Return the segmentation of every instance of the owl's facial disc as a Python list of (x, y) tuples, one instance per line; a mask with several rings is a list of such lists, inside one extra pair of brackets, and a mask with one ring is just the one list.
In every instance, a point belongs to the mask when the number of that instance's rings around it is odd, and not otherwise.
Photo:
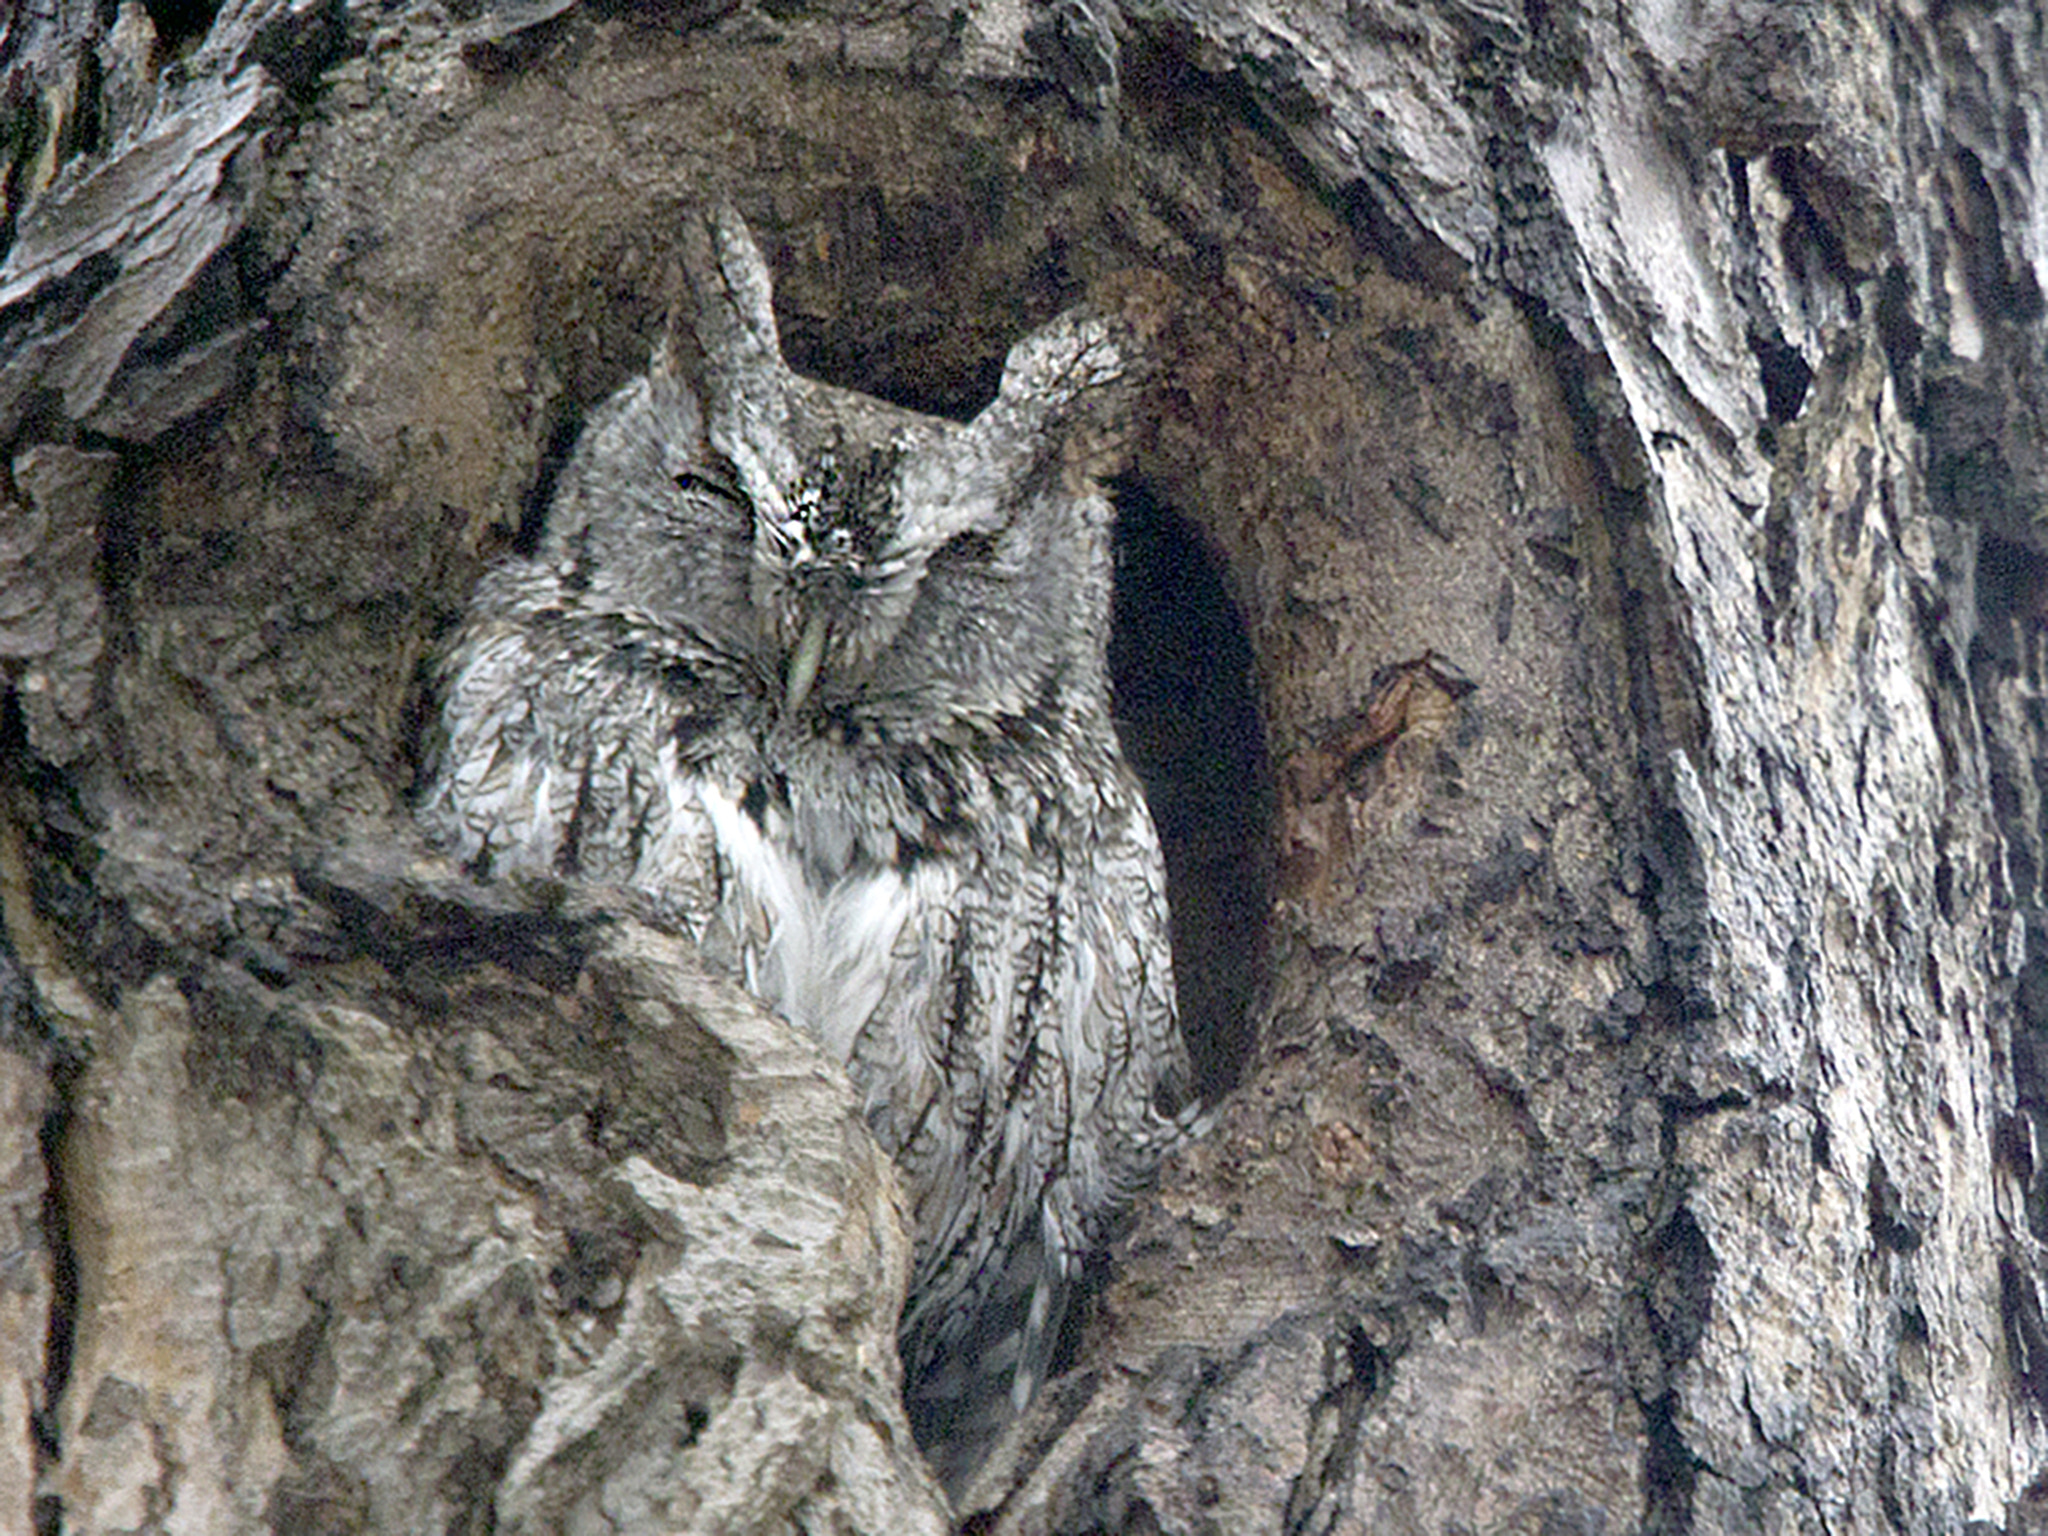
[(783, 655), (784, 714), (794, 714), (809, 699), (822, 674), (855, 679), (895, 633), (916, 578), (910, 558), (891, 546), (897, 527), (895, 468), (901, 453), (893, 448), (875, 448), (849, 465), (844, 445), (837, 441), (818, 453), (785, 498), (781, 516), (757, 513), (756, 554), (773, 572), (771, 607), (762, 616)]

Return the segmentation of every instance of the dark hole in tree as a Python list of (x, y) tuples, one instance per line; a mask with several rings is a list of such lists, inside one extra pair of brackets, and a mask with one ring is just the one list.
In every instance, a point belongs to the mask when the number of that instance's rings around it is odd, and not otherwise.
[(219, 9), (218, 0), (143, 0), (143, 7), (155, 29), (161, 47), (168, 51), (176, 50), (181, 44), (205, 34)]
[(1218, 561), (1196, 529), (1144, 480), (1133, 478), (1116, 485), (1115, 583), (1109, 656), (1116, 724), (1125, 751), (1144, 785), (1165, 858), (1172, 915), (1172, 945), (1182, 1021), (1202, 1095), (1211, 1099), (1235, 1085), (1254, 1044), (1252, 1006), (1263, 973), (1270, 886), (1271, 781), (1256, 697), (1252, 647)]

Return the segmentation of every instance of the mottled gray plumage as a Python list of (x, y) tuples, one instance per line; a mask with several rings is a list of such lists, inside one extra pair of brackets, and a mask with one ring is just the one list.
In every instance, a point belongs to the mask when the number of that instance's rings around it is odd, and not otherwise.
[(901, 1333), (912, 1422), (956, 1485), (999, 1416), (1036, 1391), (1079, 1265), (1178, 1132), (1187, 1072), (1170, 971), (1162, 863), (1140, 788), (1118, 749), (1107, 702), (1110, 508), (1074, 448), (1124, 367), (1114, 328), (1099, 316), (1063, 316), (1012, 349), (997, 399), (964, 427), (795, 376), (779, 353), (766, 267), (738, 216), (719, 211), (692, 225), (684, 262), (695, 297), (695, 346), (669, 350), (593, 415), (555, 493), (540, 550), (485, 576), (446, 667), (441, 753), (420, 813), (430, 830), (481, 871), (567, 874), (644, 888), (765, 1001), (813, 1032), (850, 1067), (877, 1136), (903, 1168), (914, 1207), (916, 1270)]

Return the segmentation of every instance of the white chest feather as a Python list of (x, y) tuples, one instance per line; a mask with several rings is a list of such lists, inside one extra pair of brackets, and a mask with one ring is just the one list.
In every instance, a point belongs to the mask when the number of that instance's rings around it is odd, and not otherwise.
[(851, 1057), (857, 1036), (881, 1002), (889, 984), (893, 953), (920, 894), (915, 879), (890, 868), (866, 868), (821, 883), (808, 873), (785, 816), (770, 815), (765, 830), (730, 797), (706, 785), (700, 798), (738, 889), (727, 894), (727, 902), (738, 900), (740, 925), (748, 937), (743, 946), (746, 986), (793, 1022), (814, 1032), (842, 1063)]

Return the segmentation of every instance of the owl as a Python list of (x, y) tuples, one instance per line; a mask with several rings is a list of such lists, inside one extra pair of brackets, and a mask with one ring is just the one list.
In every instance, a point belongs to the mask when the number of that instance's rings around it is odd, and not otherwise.
[(718, 965), (846, 1064), (874, 1133), (903, 1171), (914, 1224), (914, 1276), (899, 1331), (908, 1409), (920, 1443), (956, 1492), (1002, 1421), (1028, 1404), (1042, 1379), (1083, 1262), (1187, 1125), (1188, 1064), (1176, 1014), (1161, 856), (1143, 795), (1113, 732), (1107, 677), (1111, 511), (1081, 452), (1125, 368), (1118, 330), (1098, 314), (1059, 317), (1010, 350), (996, 399), (964, 426), (797, 376), (781, 357), (766, 265), (739, 216), (722, 208), (690, 221), (683, 244), (695, 323), (590, 418), (553, 494), (538, 551), (485, 575), (444, 666), (439, 752), (419, 809), (428, 831), (481, 874), (580, 877), (640, 888)]

